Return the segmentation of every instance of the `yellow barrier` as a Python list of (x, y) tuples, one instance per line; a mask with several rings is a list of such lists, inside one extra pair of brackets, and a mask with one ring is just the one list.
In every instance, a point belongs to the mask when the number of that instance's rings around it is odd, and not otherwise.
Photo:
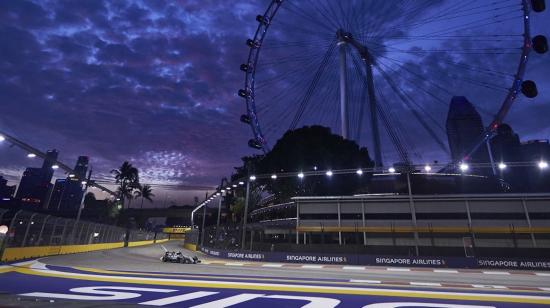
[(159, 239), (158, 241), (157, 239), (155, 243), (163, 243), (169, 241), (169, 239)]
[(6, 248), (2, 257), (2, 261), (9, 261), (55, 255), (75, 253), (109, 249), (124, 247), (124, 242), (118, 242), (116, 243), (107, 243), (83, 245), (47, 246), (25, 247), (16, 247)]
[(192, 229), (189, 227), (179, 227), (175, 228), (169, 227), (167, 228), (163, 228), (163, 233), (172, 234), (181, 234), (186, 233)]
[(128, 242), (128, 247), (132, 247), (141, 246), (151, 244), (155, 243), (154, 242), (154, 240), (147, 240), (145, 241), (140, 241), (132, 242)]
[(197, 251), (197, 245), (189, 243), (186, 243), (182, 246), (186, 249), (193, 251)]

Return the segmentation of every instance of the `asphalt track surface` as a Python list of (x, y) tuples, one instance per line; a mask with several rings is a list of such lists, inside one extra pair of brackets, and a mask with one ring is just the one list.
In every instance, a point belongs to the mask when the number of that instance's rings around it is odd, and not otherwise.
[[(57, 307), (61, 305), (69, 307), (153, 306), (214, 308), (221, 307), (302, 307), (308, 308), (345, 307), (385, 308), (394, 307), (442, 307), (446, 308), (497, 307), (550, 307), (550, 273), (525, 271), (428, 269), (287, 264), (263, 263), (216, 259), (207, 257), (202, 254), (182, 250), (182, 242), (173, 241), (162, 244), (42, 258), (37, 260), (0, 267), (0, 291), (6, 295), (0, 297), (0, 303), (8, 307)], [(196, 265), (163, 263), (159, 260), (165, 250), (179, 250), (196, 255), (205, 263)]]

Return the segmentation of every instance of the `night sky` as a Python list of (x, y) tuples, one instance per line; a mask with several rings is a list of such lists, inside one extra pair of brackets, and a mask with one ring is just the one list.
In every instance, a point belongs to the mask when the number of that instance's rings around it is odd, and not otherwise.
[[(193, 0), (168, 1), (146, 0), (88, 0), (58, 1), (0, 0), (0, 129), (42, 150), (59, 149), (61, 161), (73, 166), (78, 155), (88, 155), (98, 179), (108, 179), (110, 170), (129, 160), (140, 169), (141, 181), (145, 183), (214, 187), (222, 176), (229, 176), (242, 157), (256, 152), (245, 145), (252, 136), (250, 128), (239, 122), (239, 116), (245, 112), (244, 100), (235, 94), (242, 87), (244, 75), (239, 68), (249, 54), (244, 41), (253, 35), (257, 25), (255, 16), (264, 12), (270, 0), (249, 1)], [(525, 77), (537, 81), (540, 94), (535, 100), (521, 100), (513, 108), (508, 121), (524, 140), (550, 137), (550, 65), (548, 55), (533, 54)], [(0, 146), (0, 173), (15, 184), (25, 167), (32, 165), (21, 150), (4, 145)], [(549, 36), (550, 20), (547, 12), (532, 16), (533, 33)], [(283, 32), (293, 24), (288, 19), (274, 32), (271, 42), (299, 39), (299, 34)], [(162, 188), (156, 188), (159, 200), (176, 199), (187, 201), (199, 192), (192, 190), (185, 193), (164, 192)], [(447, 160), (427, 144), (417, 150), (430, 153), (424, 160)], [(387, 16), (397, 12), (387, 5), (373, 11), (376, 15)], [(424, 57), (424, 65), (436, 68), (429, 57)], [(425, 11), (438, 10), (439, 0)], [(406, 48), (425, 47), (412, 44)], [(272, 140), (280, 132), (273, 131)], [(493, 111), (494, 105), (484, 106)], [(466, 92), (463, 87), (456, 94)], [(63, 177), (60, 171), (55, 176)]]

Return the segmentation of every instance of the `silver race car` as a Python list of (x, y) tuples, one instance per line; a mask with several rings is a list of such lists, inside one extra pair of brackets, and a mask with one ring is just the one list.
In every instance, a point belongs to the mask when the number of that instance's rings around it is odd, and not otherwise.
[(179, 251), (178, 252), (174, 251), (166, 251), (163, 257), (161, 257), (161, 261), (166, 262), (177, 263), (192, 264), (196, 264), (202, 262), (195, 256), (190, 256), (186, 255)]

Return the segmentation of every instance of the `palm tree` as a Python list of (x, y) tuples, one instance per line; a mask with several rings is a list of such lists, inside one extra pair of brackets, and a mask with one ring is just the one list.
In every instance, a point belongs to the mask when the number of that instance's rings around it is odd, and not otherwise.
[(152, 193), (152, 188), (150, 185), (144, 184), (146, 185), (139, 185), (137, 190), (133, 192), (136, 198), (141, 197), (141, 208), (143, 208), (143, 204), (145, 199), (146, 199), (150, 202), (152, 202), (152, 197), (156, 196)]
[(119, 186), (117, 190), (120, 196), (122, 202), (123, 208), (126, 199), (131, 200), (132, 196), (132, 192), (139, 184), (139, 178), (138, 169), (133, 166), (130, 162), (125, 161), (118, 169), (113, 169), (111, 172), (115, 177), (116, 182)]

